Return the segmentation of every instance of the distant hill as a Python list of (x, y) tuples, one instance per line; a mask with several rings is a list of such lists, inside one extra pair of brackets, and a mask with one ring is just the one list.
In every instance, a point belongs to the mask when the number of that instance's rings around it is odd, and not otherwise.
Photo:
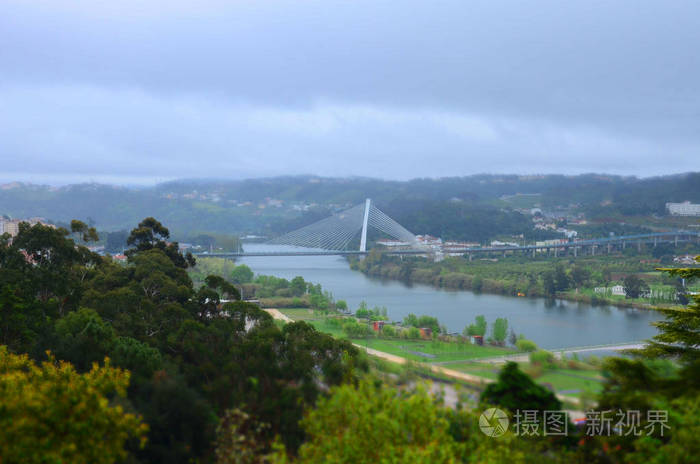
[[(545, 209), (584, 213), (590, 218), (613, 216), (663, 215), (665, 202), (685, 201), (700, 202), (700, 172), (641, 179), (637, 178), (592, 174), (574, 176), (552, 175), (533, 176), (491, 175), (403, 181), (390, 181), (367, 178), (323, 178), (312, 176), (299, 176), (229, 181), (220, 179), (171, 181), (147, 188), (131, 188), (99, 184), (82, 184), (54, 187), (17, 183), (0, 185), (0, 213), (18, 218), (36, 216), (60, 222), (76, 218), (93, 221), (102, 230), (116, 230), (131, 227), (144, 216), (155, 216), (178, 233), (211, 232), (234, 233), (279, 233), (315, 220), (330, 212), (356, 204), (369, 197), (381, 208), (416, 233), (441, 233), (466, 238), (459, 230), (474, 222), (484, 223), (483, 230), (471, 238), (483, 238), (498, 232), (487, 230), (493, 227), (503, 227), (503, 232), (512, 233), (523, 228), (518, 208), (522, 211), (535, 206)], [(455, 216), (462, 219), (450, 221)]]

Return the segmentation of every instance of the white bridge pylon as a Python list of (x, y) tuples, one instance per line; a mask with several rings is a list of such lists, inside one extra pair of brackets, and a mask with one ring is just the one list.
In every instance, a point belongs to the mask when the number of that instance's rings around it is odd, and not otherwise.
[(360, 251), (366, 251), (367, 235), (368, 228), (372, 227), (381, 231), (387, 235), (414, 248), (419, 248), (416, 236), (373, 205), (370, 199), (366, 199), (365, 203), (358, 205), (317, 222), (281, 236), (267, 243), (330, 250), (346, 250), (349, 243), (360, 233)]

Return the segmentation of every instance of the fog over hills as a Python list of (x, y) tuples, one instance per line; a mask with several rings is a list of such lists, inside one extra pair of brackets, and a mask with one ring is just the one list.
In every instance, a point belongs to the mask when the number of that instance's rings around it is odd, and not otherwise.
[[(434, 179), (415, 179), (408, 181), (393, 181), (360, 177), (350, 178), (328, 178), (312, 176), (298, 176), (237, 180), (209, 179), (186, 179), (162, 183), (151, 187), (130, 187), (101, 184), (76, 184), (59, 187), (22, 183), (12, 183), (0, 185), (0, 213), (15, 218), (39, 216), (57, 222), (78, 218), (93, 221), (101, 230), (116, 230), (131, 227), (143, 217), (154, 215), (177, 232), (186, 233), (201, 231), (232, 233), (278, 233), (371, 198), (388, 213), (408, 222), (431, 223), (444, 204), (459, 205), (460, 211), (521, 211), (533, 205), (546, 209), (566, 211), (591, 217), (616, 216), (663, 215), (665, 202), (700, 201), (700, 173), (686, 173), (669, 176), (642, 178), (592, 174), (574, 176), (552, 175), (523, 176), (513, 175), (483, 175)], [(419, 211), (422, 219), (415, 218)]]

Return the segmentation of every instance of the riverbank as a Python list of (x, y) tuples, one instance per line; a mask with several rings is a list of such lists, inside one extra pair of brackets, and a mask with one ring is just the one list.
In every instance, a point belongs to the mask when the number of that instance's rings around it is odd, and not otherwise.
[[(656, 270), (659, 265), (658, 260), (624, 256), (582, 257), (576, 260), (570, 258), (551, 258), (535, 260), (520, 257), (486, 258), (473, 262), (461, 257), (450, 257), (436, 263), (425, 258), (388, 256), (381, 253), (371, 253), (365, 260), (349, 259), (351, 269), (358, 271), (369, 277), (402, 282), (408, 285), (423, 284), (441, 289), (470, 291), (480, 293), (519, 297), (558, 299), (595, 305), (613, 306), (621, 308), (652, 309), (658, 307), (671, 308), (679, 306), (675, 296), (680, 292), (699, 290), (697, 282), (686, 289), (678, 279), (674, 280)], [(623, 289), (623, 280), (629, 276), (639, 278), (643, 290), (638, 296), (613, 294), (612, 288)]]
[[(273, 308), (284, 310), (289, 307), (286, 303), (295, 303), (295, 297), (281, 297), (284, 292), (298, 293), (292, 283), (300, 275), (304, 281), (322, 285), (323, 294), (330, 291), (335, 302), (346, 301), (348, 311), (355, 312), (364, 303), (370, 307), (386, 308), (389, 320), (401, 321), (412, 313), (436, 317), (449, 333), (460, 333), (479, 315), (484, 315), (489, 325), (495, 323), (496, 318), (507, 318), (509, 328), (531, 340), (544, 349), (556, 349), (566, 346), (599, 345), (613, 343), (622, 343), (647, 339), (655, 335), (656, 330), (651, 324), (660, 319), (658, 312), (627, 309), (616, 310), (606, 306), (593, 306), (582, 303), (572, 303), (562, 300), (547, 300), (539, 298), (515, 298), (482, 292), (445, 290), (422, 284), (409, 285), (393, 279), (371, 278), (362, 273), (351, 270), (346, 259), (332, 256), (307, 256), (298, 258), (282, 257), (248, 257), (238, 263), (248, 265), (256, 276), (273, 275), (279, 279), (266, 279), (263, 286), (274, 295), (274, 301), (268, 301), (266, 294), (245, 295)], [(257, 245), (254, 251), (276, 251), (275, 246)], [(286, 279), (288, 287), (271, 290), (286, 283), (278, 278)], [(305, 295), (301, 295), (296, 303), (303, 302)], [(245, 291), (249, 284), (243, 284)]]

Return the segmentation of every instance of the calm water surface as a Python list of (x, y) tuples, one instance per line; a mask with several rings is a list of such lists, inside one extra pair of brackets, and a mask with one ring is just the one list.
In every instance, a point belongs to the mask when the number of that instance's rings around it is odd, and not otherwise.
[[(438, 289), (420, 283), (409, 286), (399, 282), (371, 278), (350, 269), (345, 258), (331, 256), (315, 256), (311, 257), (249, 257), (239, 261), (251, 267), (255, 273), (273, 275), (290, 279), (296, 276), (301, 276), (308, 281), (321, 284), (325, 290), (332, 292), (336, 299), (345, 299), (352, 310), (356, 309), (363, 300), (370, 306), (386, 306), (391, 320), (400, 320), (409, 313), (433, 315), (452, 332), (461, 332), (466, 325), (473, 322), (476, 315), (484, 314), (490, 325), (497, 317), (507, 317), (510, 327), (534, 341), (541, 347), (550, 349), (567, 347), (639, 341), (653, 336), (657, 330), (649, 324), (660, 319), (659, 314), (646, 310), (598, 306), (558, 300), (553, 302), (542, 299), (521, 298)], [(286, 247), (257, 244), (246, 244), (245, 251), (275, 251)]]

